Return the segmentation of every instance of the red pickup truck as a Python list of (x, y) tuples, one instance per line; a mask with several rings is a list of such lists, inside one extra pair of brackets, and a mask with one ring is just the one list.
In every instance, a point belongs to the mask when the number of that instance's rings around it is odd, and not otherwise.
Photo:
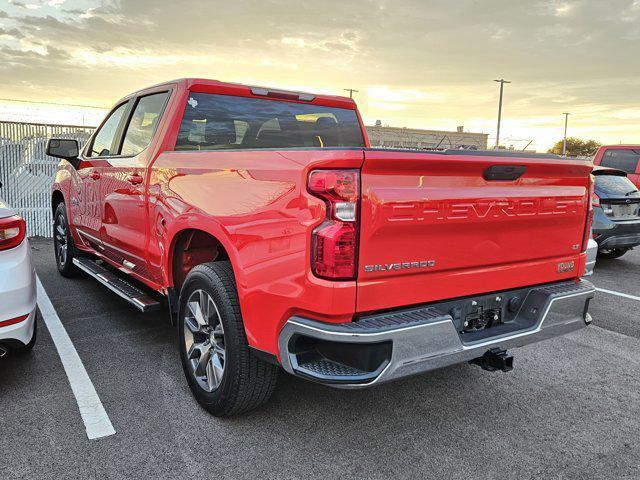
[(180, 354), (188, 383), (197, 400), (214, 415), (229, 415), (253, 408), (269, 399), (280, 367), (297, 376), (336, 387), (359, 388), (461, 362), (472, 361), (487, 370), (511, 370), (513, 361), (506, 349), (571, 332), (588, 324), (587, 308), (595, 289), (582, 277), (591, 218), (591, 162), (524, 153), (465, 151), (423, 152), (371, 149), (356, 104), (348, 98), (276, 90), (200, 79), (183, 79), (151, 87), (121, 99), (80, 152), (75, 140), (51, 139), (47, 154), (62, 158), (52, 189), (55, 251), (59, 272), (66, 277), (83, 270), (143, 312), (166, 306), (178, 327)]
[(619, 169), (627, 173), (627, 176), (636, 187), (640, 188), (640, 145), (611, 145), (599, 147), (592, 162), (597, 165)]

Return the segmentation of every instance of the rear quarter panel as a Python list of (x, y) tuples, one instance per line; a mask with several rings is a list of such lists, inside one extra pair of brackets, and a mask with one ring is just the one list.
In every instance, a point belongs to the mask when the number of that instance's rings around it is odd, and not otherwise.
[(306, 192), (307, 173), (314, 168), (359, 168), (362, 164), (363, 154), (361, 149), (311, 150), (282, 150), (198, 152), (184, 151), (162, 153), (151, 167), (149, 186), (149, 209), (151, 232), (148, 255), (151, 266), (162, 270), (165, 284), (172, 285), (171, 261), (173, 240), (184, 229), (193, 228), (208, 232), (220, 241), (229, 255), (234, 271), (248, 341), (252, 346), (277, 355), (277, 335), (286, 320), (292, 315), (305, 314), (327, 322), (350, 321), (355, 309), (356, 282), (331, 282), (316, 278), (311, 274), (309, 258), (311, 231), (325, 219), (325, 204)]

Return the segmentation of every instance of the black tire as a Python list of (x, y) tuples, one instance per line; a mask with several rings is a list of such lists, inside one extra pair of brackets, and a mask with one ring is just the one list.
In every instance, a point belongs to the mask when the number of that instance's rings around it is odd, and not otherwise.
[(57, 207), (54, 213), (53, 233), (54, 239), (54, 249), (57, 268), (60, 274), (65, 277), (75, 277), (79, 272), (73, 263), (73, 260), (77, 255), (73, 238), (70, 231), (68, 219), (64, 202), (61, 202)]
[(12, 348), (12, 352), (18, 355), (21, 355), (30, 353), (34, 347), (36, 343), (37, 337), (38, 313), (36, 312), (34, 323), (34, 328), (32, 338), (28, 344)]
[(615, 259), (620, 257), (624, 255), (629, 250), (625, 249), (603, 249), (598, 251), (598, 258), (607, 259)]
[[(179, 317), (178, 322), (180, 353), (183, 369), (190, 388), (195, 398), (207, 411), (216, 416), (229, 416), (249, 411), (265, 403), (274, 391), (278, 375), (278, 367), (260, 359), (250, 352), (245, 332), (239, 304), (234, 274), (230, 263), (221, 261), (202, 264), (191, 270), (182, 286), (179, 302)], [(194, 364), (209, 366), (210, 361), (214, 363), (215, 350), (214, 345), (222, 346), (223, 371), (216, 376), (216, 382), (209, 381), (210, 371), (206, 370), (204, 377), (197, 374), (197, 368)], [(196, 325), (196, 329), (189, 325), (196, 317), (193, 311), (195, 303), (192, 299), (203, 297), (214, 303), (207, 303), (207, 312), (212, 313), (211, 320), (206, 312), (208, 330), (204, 330), (204, 322)], [(203, 348), (195, 348), (210, 344), (205, 363), (200, 360), (205, 354)], [(218, 336), (215, 341), (215, 331), (219, 329)], [(203, 335), (197, 340), (197, 335)]]

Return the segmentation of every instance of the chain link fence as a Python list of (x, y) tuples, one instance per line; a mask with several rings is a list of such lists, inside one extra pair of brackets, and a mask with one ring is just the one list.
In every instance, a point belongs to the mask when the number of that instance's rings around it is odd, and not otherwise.
[(0, 197), (17, 211), (27, 222), (27, 235), (33, 236), (51, 237), (52, 214), (50, 204), (50, 187), (53, 181), (59, 160), (46, 155), (46, 143), (51, 137), (77, 139), (82, 147), (94, 131), (94, 127), (11, 122), (0, 121), (0, 181), (2, 185)]

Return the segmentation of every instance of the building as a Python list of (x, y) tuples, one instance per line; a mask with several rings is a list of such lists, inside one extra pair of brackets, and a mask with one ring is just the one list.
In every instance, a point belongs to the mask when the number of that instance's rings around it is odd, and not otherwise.
[(429, 149), (466, 148), (483, 150), (488, 148), (488, 134), (465, 132), (462, 126), (458, 127), (457, 131), (446, 131), (415, 129), (384, 126), (380, 125), (378, 120), (375, 126), (365, 126), (372, 147), (414, 149), (418, 150)]

